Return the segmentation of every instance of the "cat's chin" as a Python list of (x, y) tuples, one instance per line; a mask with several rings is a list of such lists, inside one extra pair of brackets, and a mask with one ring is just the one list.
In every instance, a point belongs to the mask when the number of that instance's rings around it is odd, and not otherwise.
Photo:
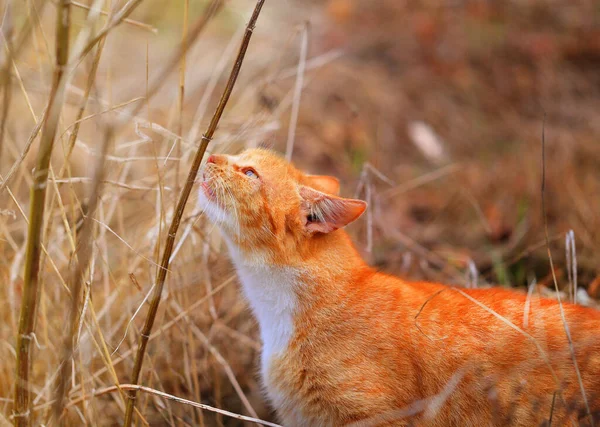
[(230, 223), (232, 219), (228, 212), (227, 212), (220, 206), (214, 201), (210, 199), (203, 189), (199, 192), (198, 205), (202, 210), (215, 225), (221, 226)]

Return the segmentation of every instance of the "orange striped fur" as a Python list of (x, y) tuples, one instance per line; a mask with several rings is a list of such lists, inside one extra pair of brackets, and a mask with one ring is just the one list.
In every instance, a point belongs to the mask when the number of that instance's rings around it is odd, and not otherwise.
[(600, 311), (564, 303), (565, 313), (575, 352), (571, 353), (557, 302), (502, 289), (461, 289), (434, 283), (413, 283), (375, 271), (365, 263), (342, 228), (360, 216), (367, 206), (363, 201), (340, 198), (338, 181), (331, 177), (307, 175), (277, 155), (267, 150), (251, 149), (236, 156), (212, 155), (204, 168), (200, 201), (208, 216), (219, 226), (226, 240), (244, 292), (259, 323), (263, 343), (261, 374), (267, 396), (285, 426), (396, 425), (454, 426), (516, 425), (521, 426), (548, 425), (551, 416), (553, 425), (592, 425), (588, 410), (599, 425), (600, 402)]

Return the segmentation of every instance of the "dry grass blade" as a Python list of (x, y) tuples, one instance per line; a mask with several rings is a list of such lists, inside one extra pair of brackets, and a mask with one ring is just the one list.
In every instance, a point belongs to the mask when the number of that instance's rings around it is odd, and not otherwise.
[(0, 117), (0, 160), (2, 157), (3, 145), (6, 127), (12, 92), (11, 87), (11, 78), (12, 76), (10, 70), (12, 62), (12, 44), (13, 22), (11, 10), (12, 4), (9, 0), (5, 7), (4, 17), (2, 21), (2, 27), (0, 32), (6, 45), (6, 61), (1, 71), (1, 76), (3, 96)]
[[(200, 330), (197, 326), (190, 322), (189, 318), (185, 318), (193, 334), (198, 340), (202, 342), (218, 363), (221, 365), (235, 390), (247, 411), (254, 417), (259, 417), (243, 392), (241, 387), (235, 377), (234, 373), (229, 364), (216, 348), (212, 345), (208, 339)], [(177, 311), (176, 315), (184, 311), (178, 305), (174, 301), (172, 305)]]
[[(153, 33), (154, 34), (158, 34), (158, 29), (148, 24), (131, 19), (125, 18), (123, 22), (130, 25), (144, 29)], [(89, 6), (79, 2), (72, 0), (71, 5), (90, 11), (91, 9)], [(110, 12), (100, 11), (101, 14), (110, 17)]]
[[(151, 341), (164, 334), (168, 330), (174, 326), (180, 321), (186, 318), (187, 314), (201, 306), (212, 296), (218, 293), (232, 283), (236, 276), (232, 275), (208, 294), (199, 300), (193, 303), (192, 305), (165, 324), (156, 332), (152, 333), (149, 340)], [(127, 359), (137, 348), (133, 348), (126, 351), (117, 358), (111, 362), (115, 366)], [(108, 368), (104, 367), (93, 373), (90, 379), (87, 380), (88, 382), (97, 378), (101, 375), (107, 372)], [(81, 386), (76, 386), (71, 392), (78, 391)]]
[(405, 407), (375, 415), (369, 418), (348, 424), (349, 427), (374, 427), (384, 425), (411, 425), (405, 419), (421, 413), (425, 413), (423, 418), (428, 419), (432, 418), (431, 415), (435, 414), (452, 393), (456, 390), (462, 380), (468, 372), (466, 367), (462, 367), (461, 369), (457, 370), (447, 382), (439, 393), (416, 401)]
[[(182, 38), (181, 42), (182, 50), (183, 51), (180, 60), (179, 87), (177, 111), (178, 115), (177, 126), (177, 132), (179, 135), (183, 135), (183, 118), (185, 95), (185, 77), (187, 58), (187, 52), (188, 48), (187, 43), (189, 6), (189, 0), (184, 0), (184, 9), (182, 27)], [(180, 162), (176, 162), (175, 179), (176, 179), (175, 186), (175, 190), (179, 192), (179, 170)], [(176, 157), (180, 157), (181, 139), (175, 139), (174, 143), (176, 147)]]
[(122, 384), (119, 386), (112, 386), (99, 390), (94, 391), (93, 393), (70, 401), (68, 407), (77, 404), (86, 399), (114, 392), (121, 390), (130, 390), (141, 391), (180, 403), (188, 405), (205, 410), (218, 413), (233, 418), (244, 421), (252, 422), (258, 424), (271, 427), (281, 427), (280, 425), (259, 419), (238, 414), (214, 407), (182, 398), (157, 390), (151, 388), (138, 385), (128, 384)]
[(560, 313), (568, 343), (570, 352), (586, 411), (591, 426), (594, 427), (594, 420), (591, 413), (587, 397), (575, 353), (572, 339), (562, 303), (552, 256), (550, 248), (550, 242), (548, 228), (548, 223), (546, 205), (546, 169), (545, 146), (545, 115), (542, 127), (542, 176), (541, 189), (543, 222), (547, 253), (550, 265), (551, 272)]
[(80, 60), (91, 51), (96, 44), (105, 38), (108, 33), (114, 28), (122, 23), (136, 8), (140, 4), (142, 0), (129, 0), (122, 8), (105, 26), (95, 37), (90, 40), (82, 50), (78, 58), (75, 58), (75, 62)]
[(421, 186), (439, 179), (449, 174), (456, 172), (460, 168), (460, 164), (451, 164), (445, 166), (395, 187), (383, 191), (380, 195), (384, 201), (385, 200)]
[(70, 12), (70, 0), (61, 0), (58, 7), (56, 25), (56, 63), (47, 112), (43, 126), (41, 141), (35, 169), (33, 185), (30, 194), (30, 204), (29, 223), (26, 247), (26, 256), (22, 299), (17, 340), (17, 366), (14, 405), (14, 420), (15, 426), (26, 426), (31, 424), (30, 415), (30, 391), (29, 376), (31, 368), (31, 346), (34, 335), (34, 329), (39, 296), (38, 281), (40, 262), (42, 230), (44, 216), (46, 192), (50, 160), (63, 101), (64, 87), (64, 71), (68, 56), (69, 46)]
[(414, 318), (414, 324), (417, 328), (419, 331), (421, 333), (431, 341), (442, 340), (446, 339), (449, 336), (437, 337), (431, 337), (425, 333), (419, 325), (418, 322), (418, 317), (420, 316), (426, 305), (438, 295), (445, 291), (447, 289), (441, 289), (433, 294), (427, 298), (421, 306)]
[[(161, 267), (158, 271), (154, 291), (144, 326), (140, 334), (139, 347), (136, 354), (132, 376), (132, 384), (138, 384), (141, 369), (146, 348), (158, 309), (175, 239), (187, 201), (189, 197), (208, 144), (212, 138), (232, 91), (238, 76), (257, 20), (265, 0), (258, 0), (250, 20), (247, 25), (245, 34), (241, 44), (239, 52), (231, 72), (226, 86), (212, 119), (197, 151), (186, 181), (181, 193), (169, 228), (161, 263)], [(127, 427), (131, 425), (136, 395), (136, 390), (130, 390), (124, 424)]]
[(35, 126), (31, 133), (19, 158), (15, 162), (4, 179), (0, 184), (0, 196), (7, 187), (10, 180), (15, 174), (24, 160), (28, 153), (32, 145), (40, 131), (45, 121), (47, 110), (45, 110), (42, 115), (42, 116)]
[[(143, 186), (135, 185), (131, 185), (126, 183), (113, 181), (109, 180), (103, 180), (102, 183), (108, 185), (114, 186), (115, 187), (133, 191), (143, 191), (148, 192), (153, 191), (157, 191), (156, 187)], [(69, 178), (61, 179), (57, 179), (54, 181), (58, 184), (64, 184), (87, 183), (91, 183), (92, 179), (88, 177), (73, 177)], [(164, 187), (163, 190), (168, 191), (172, 191), (171, 187)]]
[(59, 177), (62, 177), (67, 166), (76, 142), (83, 117), (96, 76), (106, 38), (103, 38), (98, 45), (94, 59), (93, 59), (91, 68), (89, 72), (84, 94), (71, 132), (67, 146), (67, 153), (65, 157), (64, 165), (59, 174)]
[[(93, 59), (86, 84), (86, 87), (74, 122), (72, 131), (69, 138), (63, 165), (58, 175), (59, 178), (63, 177), (65, 173), (68, 169), (70, 160), (77, 138), (92, 88), (96, 79), (97, 72), (106, 39), (104, 36), (100, 41)], [(88, 17), (88, 27), (78, 35), (81, 39), (90, 37), (86, 33), (92, 29), (94, 23), (98, 17), (98, 12), (91, 8)], [(51, 201), (49, 204), (51, 210), (53, 206), (59, 191), (55, 191), (52, 196)], [(50, 233), (51, 222), (48, 222), (45, 236)], [(56, 187), (56, 177), (53, 177), (53, 183)], [(103, 157), (101, 157), (102, 161), (107, 157), (105, 152)], [(77, 46), (77, 42), (74, 44)]]
[(55, 419), (59, 421), (63, 406), (63, 402), (67, 386), (70, 380), (69, 362), (72, 356), (79, 323), (79, 309), (81, 289), (84, 281), (84, 275), (91, 257), (93, 242), (93, 228), (94, 222), (90, 219), (95, 213), (99, 200), (105, 173), (104, 162), (113, 134), (113, 129), (110, 125), (106, 130), (104, 139), (101, 146), (101, 154), (98, 158), (95, 166), (87, 213), (82, 226), (79, 243), (74, 255), (74, 265), (69, 278), (69, 287), (71, 291), (71, 302), (69, 320), (70, 327), (65, 334), (63, 341), (63, 352), (61, 360), (61, 371), (57, 378), (57, 384), (55, 394), (55, 403), (53, 409)]
[(569, 285), (572, 292), (572, 302), (576, 304), (577, 302), (578, 279), (577, 278), (577, 258), (576, 253), (575, 234), (573, 230), (569, 230), (565, 237), (566, 262), (567, 264), (567, 273), (569, 281)]
[(208, 82), (205, 90), (201, 98), (193, 118), (192, 125), (188, 135), (188, 141), (193, 142), (197, 141), (198, 134), (200, 133), (200, 127), (207, 108), (208, 104), (224, 70), (235, 52), (236, 43), (244, 27), (241, 27), (231, 38), (230, 42), (226, 46), (220, 59), (214, 67), (213, 72)]
[[(185, 36), (175, 52), (171, 56), (167, 62), (167, 66), (164, 67), (160, 74), (146, 91), (146, 102), (148, 103), (164, 83), (169, 74), (173, 71), (174, 67), (179, 64), (189, 48), (193, 45), (194, 42), (206, 27), (207, 23), (219, 12), (223, 5), (224, 0), (212, 0), (210, 4), (206, 6), (205, 11), (202, 16)], [(134, 116), (140, 111), (143, 105), (139, 104), (133, 111), (126, 116)], [(127, 117), (124, 119), (129, 120)]]
[[(20, 31), (16, 41), (14, 44), (13, 55), (9, 57), (8, 54), (4, 59), (9, 62), (13, 61), (17, 58), (20, 53), (24, 51), (23, 47), (27, 42), (33, 31), (32, 32), (33, 23), (31, 19), (27, 19), (23, 25)], [(48, 0), (41, 0), (37, 6), (34, 1), (32, 2), (37, 10), (38, 15), (41, 15), (45, 7), (49, 2)]]
[(556, 373), (550, 362), (550, 358), (545, 349), (541, 345), (536, 338), (519, 327), (512, 322), (473, 297), (465, 292), (458, 288), (451, 288), (469, 300), (501, 321), (508, 326), (524, 336), (531, 341), (538, 351), (540, 356), (548, 368), (549, 372), (550, 372), (557, 387), (560, 387), (560, 382)]
[(306, 61), (308, 49), (309, 22), (306, 22), (303, 27), (301, 34), (301, 43), (300, 56), (298, 64), (297, 75), (294, 91), (294, 96), (292, 106), (291, 117), (289, 125), (285, 157), (288, 161), (291, 160), (295, 138), (301, 97), (304, 77), (306, 65)]

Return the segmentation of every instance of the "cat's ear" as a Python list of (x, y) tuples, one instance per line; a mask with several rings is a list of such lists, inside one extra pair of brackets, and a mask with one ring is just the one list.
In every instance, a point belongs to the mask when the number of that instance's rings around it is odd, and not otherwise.
[(367, 203), (361, 200), (343, 198), (321, 192), (309, 187), (303, 186), (299, 186), (299, 192), (303, 202), (303, 212), (306, 231), (312, 232), (329, 233), (345, 226), (357, 219), (364, 212), (367, 207)]
[(330, 194), (338, 195), (340, 190), (340, 184), (338, 179), (332, 176), (322, 175), (305, 175), (305, 184), (311, 187), (315, 188), (324, 192)]

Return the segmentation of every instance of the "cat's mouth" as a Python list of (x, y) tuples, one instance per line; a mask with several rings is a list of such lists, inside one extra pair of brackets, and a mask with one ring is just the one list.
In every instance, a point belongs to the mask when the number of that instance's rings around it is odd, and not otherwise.
[(210, 187), (207, 181), (202, 181), (201, 186), (206, 197), (210, 200), (214, 202), (217, 202), (216, 192)]
[(215, 187), (215, 178), (205, 172), (202, 175), (202, 180), (201, 185), (202, 191), (205, 196), (207, 200), (213, 203), (222, 208), (223, 208), (222, 203), (219, 199), (217, 191), (214, 187)]

